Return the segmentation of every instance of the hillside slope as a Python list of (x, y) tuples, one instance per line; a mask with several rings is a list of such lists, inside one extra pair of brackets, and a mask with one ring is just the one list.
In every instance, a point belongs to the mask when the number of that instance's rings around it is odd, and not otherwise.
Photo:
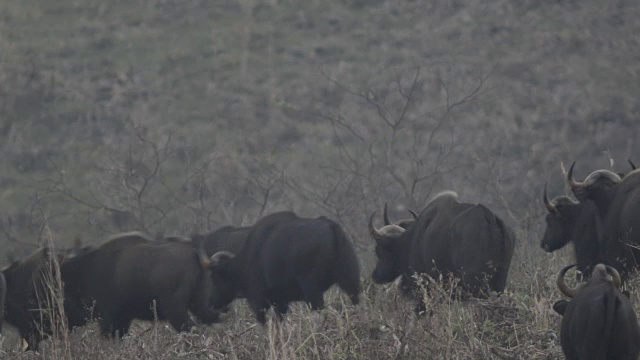
[[(170, 232), (210, 228), (229, 223), (251, 223), (259, 215), (281, 206), (310, 214), (327, 213), (352, 228), (351, 235), (364, 237), (363, 218), (385, 201), (413, 207), (421, 207), (432, 192), (453, 187), (469, 200), (487, 202), (516, 226), (527, 224), (541, 214), (540, 188), (547, 179), (553, 192), (563, 192), (558, 163), (579, 160), (578, 175), (609, 166), (607, 158), (615, 159), (615, 167), (626, 169), (625, 158), (638, 158), (640, 72), (640, 5), (632, 1), (489, 1), (472, 5), (459, 1), (440, 2), (331, 0), (301, 3), (285, 1), (156, 1), (134, 2), (7, 0), (0, 7), (0, 131), (5, 162), (0, 163), (0, 211), (13, 220), (2, 227), (16, 237), (38, 237), (46, 223), (63, 244), (78, 235), (85, 237), (134, 228)], [(403, 120), (394, 129), (388, 119)]]

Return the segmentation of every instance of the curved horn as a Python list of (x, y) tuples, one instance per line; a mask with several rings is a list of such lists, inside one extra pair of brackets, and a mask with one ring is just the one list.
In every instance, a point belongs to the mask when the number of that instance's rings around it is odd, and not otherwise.
[(235, 254), (231, 252), (227, 251), (219, 251), (217, 252), (211, 256), (210, 261), (212, 266), (216, 266), (220, 265), (220, 263), (226, 260), (230, 260), (234, 258), (235, 258)]
[(375, 210), (371, 215), (369, 219), (368, 228), (371, 235), (374, 239), (378, 239), (378, 238), (382, 237), (382, 236), (378, 230), (378, 229), (375, 228), (373, 224), (373, 219), (376, 213)]
[(384, 208), (383, 211), (383, 215), (384, 225), (389, 225), (391, 224), (388, 216), (387, 207), (388, 204), (385, 202)]
[(417, 220), (418, 218), (418, 214), (414, 211), (410, 209), (407, 209), (411, 214), (413, 216), (414, 220)]
[(556, 213), (557, 211), (556, 206), (552, 203), (549, 200), (547, 193), (547, 184), (545, 181), (543, 196), (543, 201), (545, 206), (549, 213)]
[(571, 166), (567, 175), (567, 179), (572, 189), (575, 189), (584, 187), (584, 183), (576, 181), (573, 177), (573, 171), (576, 161), (574, 161)]
[(637, 168), (635, 164), (629, 159), (628, 158), (628, 163), (629, 163), (632, 169), (632, 170), (636, 170)]
[(565, 267), (560, 271), (557, 277), (556, 282), (557, 285), (559, 290), (565, 295), (570, 298), (572, 298), (576, 296), (577, 290), (573, 288), (570, 288), (565, 282), (564, 277), (567, 271), (572, 268), (576, 266), (578, 264), (573, 264)]
[(619, 289), (621, 288), (622, 284), (622, 282), (621, 277), (619, 273), (614, 267), (607, 265), (605, 265), (608, 273), (612, 276), (612, 280), (615, 287)]

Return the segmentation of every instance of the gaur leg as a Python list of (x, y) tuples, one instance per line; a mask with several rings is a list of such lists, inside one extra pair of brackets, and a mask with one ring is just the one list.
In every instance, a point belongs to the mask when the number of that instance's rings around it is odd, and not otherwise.
[(274, 303), (274, 309), (276, 314), (278, 318), (278, 320), (282, 321), (285, 314), (287, 314), (289, 310), (289, 303), (285, 301), (281, 301)]
[(212, 308), (204, 307), (206, 308), (197, 308), (191, 307), (191, 311), (196, 318), (201, 322), (206, 325), (210, 325), (214, 323), (220, 322), (220, 311), (216, 310)]
[(110, 319), (105, 319), (103, 318), (99, 320), (100, 331), (102, 335), (106, 337), (123, 337), (128, 330), (130, 324), (124, 324), (121, 322), (117, 322), (119, 323), (114, 322)]
[(267, 299), (261, 298), (256, 301), (249, 301), (250, 308), (251, 308), (256, 317), (256, 319), (260, 324), (265, 325), (266, 323), (266, 312), (269, 308), (270, 306), (266, 300)]
[[(304, 299), (314, 311), (324, 307), (324, 302), (323, 295), (324, 291), (331, 285), (327, 280), (328, 275), (325, 270), (314, 268), (312, 271), (304, 275), (298, 277), (297, 280), (298, 285), (302, 292)], [(326, 284), (326, 287), (322, 284)]]
[(189, 315), (186, 302), (175, 298), (171, 298), (167, 299), (162, 299), (157, 301), (158, 311), (163, 313), (165, 317), (170, 323), (175, 330), (179, 332), (184, 331), (188, 331), (196, 325)]
[(129, 330), (132, 319), (131, 317), (120, 314), (106, 313), (99, 319), (99, 324), (102, 335), (106, 337), (117, 337), (122, 338)]
[(208, 300), (206, 296), (195, 296), (192, 300), (189, 309), (198, 320), (199, 321), (204, 324), (209, 325), (220, 321), (220, 313), (224, 310), (218, 310), (213, 308), (209, 306)]
[(279, 321), (283, 321), (283, 317), (289, 310), (289, 304), (292, 299), (291, 297), (295, 298), (295, 296), (290, 293), (283, 297), (285, 290), (279, 289), (272, 289), (266, 293), (267, 302), (272, 306), (277, 317)]
[(114, 329), (114, 325), (111, 320), (111, 319), (104, 316), (103, 317), (99, 319), (99, 324), (100, 330), (102, 335), (106, 337), (113, 336), (112, 331), (113, 327)]
[(128, 333), (132, 319), (122, 319), (121, 321), (117, 321), (119, 322), (113, 325), (115, 325), (113, 329), (112, 336), (121, 338)]
[(360, 281), (359, 276), (355, 276), (348, 274), (344, 276), (339, 276), (337, 279), (337, 284), (344, 292), (348, 294), (351, 301), (353, 305), (359, 305)]
[(84, 305), (82, 301), (72, 294), (65, 291), (64, 296), (64, 301), (63, 303), (65, 315), (67, 318), (67, 322), (69, 329), (73, 329), (73, 328), (86, 325), (88, 319), (90, 315), (90, 313)]
[(98, 315), (98, 322), (100, 329), (101, 335), (108, 337), (113, 336), (114, 322), (115, 317), (113, 309), (108, 307), (104, 309), (104, 306), (100, 307), (96, 306), (95, 310)]
[[(196, 292), (192, 294), (189, 306), (189, 309), (198, 320), (202, 323), (209, 325), (220, 321), (220, 313), (224, 311), (228, 309), (225, 305), (225, 309), (215, 309), (210, 306), (209, 297), (211, 292), (210, 285), (212, 280), (210, 278), (207, 274), (203, 274), (203, 280), (197, 288)], [(188, 292), (188, 288), (183, 291)]]
[(27, 351), (37, 351), (39, 344), (42, 339), (41, 335), (37, 328), (34, 327), (28, 330), (20, 329), (19, 332), (22, 338), (26, 341), (27, 345)]
[(489, 285), (490, 289), (499, 293), (503, 292), (506, 286), (508, 272), (508, 268), (498, 267), (495, 273), (489, 281)]
[(179, 332), (192, 330), (190, 329), (196, 325), (190, 317), (189, 317), (188, 313), (185, 308), (184, 311), (177, 311), (170, 313), (167, 317), (170, 323), (175, 330)]
[(303, 291), (305, 300), (313, 310), (318, 310), (323, 308), (324, 306), (323, 292), (315, 287), (313, 283), (308, 283), (301, 286)]
[(349, 293), (349, 296), (351, 301), (353, 305), (358, 305), (359, 303), (359, 293)]
[(191, 309), (195, 317), (201, 322), (206, 325), (210, 325), (214, 323), (220, 322), (219, 312), (213, 309)]
[(270, 307), (270, 301), (264, 287), (264, 284), (258, 281), (250, 284), (249, 292), (247, 295), (248, 304), (251, 309), (256, 317), (256, 319), (260, 324), (265, 325), (266, 323), (266, 312)]

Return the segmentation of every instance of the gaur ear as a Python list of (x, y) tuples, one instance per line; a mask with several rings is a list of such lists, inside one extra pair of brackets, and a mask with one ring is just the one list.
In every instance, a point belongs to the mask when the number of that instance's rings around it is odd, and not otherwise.
[(563, 299), (558, 301), (553, 305), (553, 309), (560, 315), (564, 315), (564, 313), (569, 302), (569, 301)]
[(628, 298), (630, 299), (630, 291), (628, 290), (623, 290), (621, 291), (623, 295), (624, 295)]

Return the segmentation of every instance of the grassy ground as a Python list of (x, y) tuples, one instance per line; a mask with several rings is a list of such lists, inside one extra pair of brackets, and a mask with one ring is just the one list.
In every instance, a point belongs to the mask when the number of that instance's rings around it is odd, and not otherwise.
[[(244, 301), (237, 301), (221, 323), (210, 327), (200, 327), (190, 333), (177, 334), (165, 323), (136, 322), (130, 334), (119, 342), (100, 337), (96, 323), (75, 330), (68, 341), (61, 339), (43, 341), (40, 353), (20, 353), (16, 339), (10, 335), (4, 341), (2, 357), (15, 359), (66, 358), (64, 350), (68, 348), (73, 359), (177, 359), (425, 359), (563, 359), (558, 339), (560, 318), (550, 306), (561, 297), (555, 287), (556, 270), (568, 261), (566, 254), (559, 256), (542, 256), (539, 249), (520, 245), (515, 256), (506, 293), (499, 297), (482, 300), (455, 301), (440, 287), (433, 288), (426, 298), (432, 316), (417, 318), (413, 313), (414, 303), (400, 296), (395, 285), (378, 286), (365, 279), (362, 303), (354, 308), (346, 298), (333, 289), (325, 295), (328, 307), (319, 312), (312, 312), (301, 304), (295, 305), (284, 323), (269, 321), (265, 327), (256, 324)], [(633, 291), (637, 286), (636, 278), (631, 285)]]

